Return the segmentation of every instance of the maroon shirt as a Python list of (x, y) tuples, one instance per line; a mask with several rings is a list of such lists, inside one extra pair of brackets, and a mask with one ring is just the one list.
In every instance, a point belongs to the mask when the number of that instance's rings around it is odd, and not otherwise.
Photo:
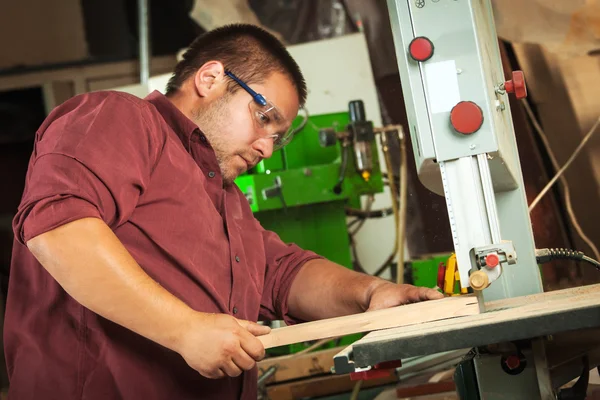
[(212, 313), (227, 313), (241, 319), (283, 319), (290, 323), (296, 322), (287, 313), (287, 297), (293, 280), (303, 263), (318, 256), (295, 245), (283, 243), (275, 233), (264, 230), (254, 218), (245, 197), (235, 184), (224, 188), (214, 151), (198, 127), (159, 93), (155, 92), (143, 100), (123, 93), (97, 92), (70, 99), (50, 114), (37, 133), (22, 200), (13, 224), (15, 239), (10, 276), (4, 338), (10, 383), (9, 399), (99, 399), (256, 399), (256, 369), (237, 378), (207, 380), (188, 366), (181, 356), (91, 312), (69, 296), (35, 259), (24, 244), (27, 240), (70, 221), (85, 217), (100, 218), (108, 224), (146, 273), (195, 310)]

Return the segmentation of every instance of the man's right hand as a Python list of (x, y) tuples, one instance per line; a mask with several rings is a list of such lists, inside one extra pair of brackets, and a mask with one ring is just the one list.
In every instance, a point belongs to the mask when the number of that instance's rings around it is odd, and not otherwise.
[(256, 361), (263, 359), (265, 354), (264, 345), (255, 337), (270, 333), (270, 328), (250, 321), (240, 320), (225, 314), (216, 314), (198, 313), (191, 319), (182, 336), (178, 351), (188, 364), (202, 375), (208, 378), (215, 379), (227, 376), (234, 377), (238, 376), (244, 371), (251, 370), (256, 365)]

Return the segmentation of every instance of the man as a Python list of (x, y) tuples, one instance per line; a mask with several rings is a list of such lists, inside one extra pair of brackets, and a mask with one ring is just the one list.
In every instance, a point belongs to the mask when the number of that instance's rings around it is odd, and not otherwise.
[(292, 323), (344, 315), (441, 297), (437, 291), (405, 285), (401, 286), (350, 271), (311, 252), (283, 242), (274, 233), (263, 230), (254, 218), (244, 196), (232, 181), (289, 140), (289, 127), (307, 93), (301, 72), (283, 46), (273, 36), (254, 26), (234, 25), (215, 30), (197, 38), (176, 68), (165, 97), (156, 91), (143, 100), (122, 93), (102, 92), (74, 97), (55, 109), (38, 130), (22, 201), (14, 221), (15, 240), (7, 308), (5, 343), (10, 380), (10, 399), (248, 399), (256, 397), (256, 362), (264, 357), (265, 350), (256, 336), (268, 333), (270, 328), (255, 323), (258, 319), (282, 319)]

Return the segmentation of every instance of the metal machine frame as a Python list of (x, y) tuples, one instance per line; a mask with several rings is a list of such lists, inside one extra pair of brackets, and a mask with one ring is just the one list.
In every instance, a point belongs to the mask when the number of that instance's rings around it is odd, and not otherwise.
[[(387, 0), (411, 136), (419, 178), (427, 188), (445, 197), (462, 288), (470, 287), (476, 292), (481, 314), (499, 312), (485, 308), (494, 301), (543, 293), (541, 276), (535, 255), (535, 246), (509, 104), (506, 96), (513, 92), (519, 99), (527, 94), (522, 72), (514, 71), (510, 80), (505, 81), (490, 0)], [(447, 320), (365, 337), (335, 357), (336, 370), (348, 372), (364, 370), (389, 361), (474, 346), (470, 361), (458, 366), (456, 379), (462, 399), (548, 399), (561, 398), (556, 388), (600, 363), (598, 342), (591, 341), (588, 348), (579, 350), (568, 368), (553, 372), (548, 361), (552, 335), (561, 332), (600, 327), (600, 300), (597, 305), (589, 297), (578, 306), (515, 316), (509, 313), (492, 324), (480, 315), (452, 321)], [(517, 357), (508, 361), (503, 358), (508, 351), (489, 351), (500, 344), (516, 347)]]
[[(542, 292), (541, 278), (535, 257), (535, 248), (510, 110), (506, 96), (504, 76), (490, 2), (482, 0), (451, 0), (423, 2), (411, 0), (387, 1), (417, 167), (421, 181), (431, 190), (445, 196), (462, 287), (474, 286), (472, 274), (479, 271), (486, 288), (478, 291), (481, 305), (487, 301)], [(425, 60), (418, 61), (411, 52), (417, 52), (419, 40), (427, 40), (431, 45), (431, 55)], [(481, 259), (492, 253), (506, 254), (506, 258), (493, 267), (482, 265)], [(461, 116), (460, 106), (473, 107)], [(471, 124), (476, 128), (466, 131), (462, 126)]]

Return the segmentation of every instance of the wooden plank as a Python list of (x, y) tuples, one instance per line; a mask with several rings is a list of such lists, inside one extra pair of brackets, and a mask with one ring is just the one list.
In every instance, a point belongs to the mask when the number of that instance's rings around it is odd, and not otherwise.
[(511, 298), (488, 302), (485, 305), (486, 311), (494, 311), (508, 308), (512, 308), (534, 303), (543, 302), (553, 300), (571, 299), (578, 296), (591, 296), (596, 295), (600, 296), (600, 284), (595, 284), (593, 285), (589, 285), (547, 292), (524, 296), (515, 297)]
[(468, 316), (450, 321), (435, 321), (424, 326), (411, 326), (404, 328), (393, 328), (371, 333), (360, 340), (361, 343), (367, 343), (374, 340), (392, 337), (399, 338), (411, 335), (415, 332), (424, 335), (430, 332), (448, 330), (453, 326), (458, 325), (464, 328), (474, 326), (497, 324), (507, 321), (523, 319), (532, 315), (543, 315), (552, 314), (562, 310), (568, 310), (581, 307), (600, 305), (600, 284), (581, 287), (507, 299), (486, 303), (494, 306), (487, 312), (476, 315)]
[(472, 295), (467, 295), (404, 305), (387, 309), (305, 323), (285, 327), (272, 330), (270, 334), (258, 337), (267, 349), (273, 347), (306, 341), (337, 337), (356, 333), (360, 333), (396, 327), (401, 327), (439, 320), (471, 315), (479, 313), (477, 298)]
[(333, 360), (334, 355), (341, 351), (346, 347), (338, 347), (299, 355), (290, 355), (266, 359), (259, 362), (258, 365), (259, 370), (266, 371), (272, 366), (276, 365), (277, 369), (275, 373), (267, 382), (267, 384), (292, 380), (300, 378), (309, 377), (331, 373), (331, 369), (334, 365)]
[[(501, 342), (532, 338), (557, 333), (600, 326), (600, 285), (592, 285), (531, 296), (524, 296), (520, 305), (516, 298), (495, 302), (495, 309), (481, 314), (441, 321), (436, 321), (415, 326), (388, 329), (370, 333), (353, 344), (354, 360), (360, 365), (424, 355), (461, 348), (468, 346), (475, 347)], [(506, 307), (501, 307), (503, 301)]]

